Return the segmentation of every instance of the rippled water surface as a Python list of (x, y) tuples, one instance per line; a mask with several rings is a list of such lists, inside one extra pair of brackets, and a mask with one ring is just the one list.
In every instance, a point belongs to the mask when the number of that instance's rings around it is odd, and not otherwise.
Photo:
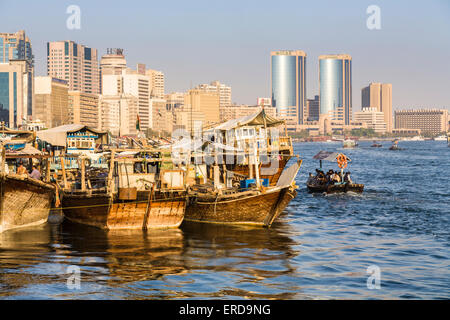
[[(420, 142), (400, 142), (401, 151), (388, 151), (390, 143), (386, 142), (382, 148), (370, 148), (371, 142), (362, 142), (360, 148), (344, 151), (353, 160), (349, 168), (355, 181), (366, 184), (363, 195), (312, 195), (306, 192), (305, 183), (308, 173), (318, 165), (311, 157), (320, 150), (341, 150), (339, 143), (297, 143), (294, 149), (304, 161), (297, 179), (299, 194), (270, 229), (230, 227), (206, 224), (184, 223), (180, 229), (143, 232), (109, 232), (65, 222), (59, 225), (48, 224), (40, 227), (0, 233), (0, 299), (172, 299), (176, 298), (235, 299), (444, 299), (450, 299), (449, 232), (450, 226), (450, 150), (443, 141)], [(381, 289), (367, 289), (367, 268), (372, 265), (379, 266), (381, 273)], [(70, 289), (67, 285), (72, 265), (80, 267), (81, 280), (79, 289)]]

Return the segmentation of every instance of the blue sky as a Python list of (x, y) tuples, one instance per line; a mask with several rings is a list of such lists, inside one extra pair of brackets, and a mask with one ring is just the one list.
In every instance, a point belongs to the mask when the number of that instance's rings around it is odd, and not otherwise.
[[(361, 88), (372, 82), (387, 82), (393, 84), (393, 108), (430, 107), (450, 107), (450, 0), (413, 1), (399, 0), (373, 0), (259, 1), (195, 1), (66, 1), (62, 0), (44, 1), (0, 1), (0, 32), (13, 32), (23, 28), (32, 41), (36, 64), (36, 75), (44, 75), (46, 71), (46, 41), (71, 40), (98, 49), (101, 56), (109, 46), (123, 48), (129, 65), (134, 68), (137, 62), (145, 63), (148, 67), (163, 71), (166, 77), (166, 92), (187, 90), (192, 85), (218, 80), (233, 87), (233, 102), (255, 104), (257, 97), (270, 97), (270, 50), (304, 50), (307, 54), (307, 88), (308, 98), (318, 94), (318, 56), (322, 54), (347, 53), (353, 57), (353, 109), (359, 110), (361, 102)], [(66, 8), (73, 3), (81, 8), (81, 30), (66, 29)], [(381, 30), (369, 30), (366, 26), (368, 5), (379, 5), (381, 12)]]

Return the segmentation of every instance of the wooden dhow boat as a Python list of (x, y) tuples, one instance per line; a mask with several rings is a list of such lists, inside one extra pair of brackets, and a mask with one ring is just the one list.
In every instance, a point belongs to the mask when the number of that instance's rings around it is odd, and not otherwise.
[[(269, 116), (263, 107), (261, 110), (253, 114), (239, 118), (230, 120), (223, 123), (208, 130), (209, 133), (214, 133), (214, 139), (227, 146), (231, 146), (236, 150), (242, 150), (249, 149), (251, 145), (255, 144), (258, 150), (259, 160), (259, 175), (261, 179), (268, 179), (269, 185), (275, 186), (289, 160), (294, 156), (293, 150), (292, 139), (287, 133), (286, 121)], [(233, 161), (225, 161), (226, 170), (245, 177), (252, 175), (253, 166), (248, 162), (250, 158), (236, 151), (232, 156), (234, 157)], [(228, 153), (224, 156), (230, 156)]]
[[(0, 178), (0, 233), (4, 231), (17, 228), (26, 227), (42, 224), (47, 222), (48, 217), (54, 198), (56, 187), (50, 182), (49, 159), (49, 155), (41, 152), (27, 143), (11, 141), (4, 141), (1, 143)], [(18, 174), (19, 162), (26, 162), (24, 168), (28, 165), (30, 171), (33, 164), (45, 172), (43, 180), (31, 178), (25, 170), (23, 174)]]
[(200, 186), (194, 186), (189, 193), (189, 203), (187, 207), (185, 220), (190, 221), (229, 224), (250, 225), (270, 227), (275, 220), (287, 206), (292, 199), (297, 195), (296, 187), (294, 181), (301, 164), (301, 159), (290, 167), (284, 170), (278, 181), (276, 186), (262, 187), (258, 188), (257, 186), (243, 190), (230, 189), (213, 191), (207, 188), (203, 188)]
[[(347, 156), (341, 153), (326, 151), (321, 151), (312, 158), (320, 161), (320, 169), (316, 169), (316, 173), (315, 177), (311, 172), (306, 184), (309, 192), (314, 193), (342, 193), (351, 192), (362, 193), (365, 185), (352, 182), (349, 176), (351, 172), (344, 173), (344, 170), (351, 159)], [(322, 161), (330, 161), (332, 162), (337, 161), (340, 171), (338, 179), (340, 181), (333, 181), (333, 179), (327, 176), (322, 170)]]
[(178, 168), (174, 168), (170, 158), (164, 158), (161, 151), (151, 148), (126, 150), (114, 149), (110, 150), (108, 158), (108, 170), (89, 175), (88, 159), (85, 155), (80, 157), (80, 167), (75, 181), (68, 181), (63, 168), (63, 179), (62, 204), (64, 215), (69, 221), (106, 229), (132, 229), (175, 228), (181, 224), (184, 218), (187, 199), (186, 195), (185, 170)]
[(185, 220), (190, 221), (231, 224), (255, 225), (269, 227), (296, 195), (295, 178), (301, 166), (301, 160), (297, 160), (292, 166), (286, 168), (287, 161), (294, 155), (290, 137), (286, 135), (281, 137), (277, 127), (285, 122), (269, 116), (262, 110), (248, 116), (228, 121), (206, 131), (212, 138), (210, 142), (203, 144), (202, 150), (192, 152), (191, 159), (208, 158), (214, 160), (208, 164), (198, 164), (200, 161), (194, 161), (196, 170), (200, 177), (195, 185), (190, 187), (189, 193), (189, 202), (186, 212)]

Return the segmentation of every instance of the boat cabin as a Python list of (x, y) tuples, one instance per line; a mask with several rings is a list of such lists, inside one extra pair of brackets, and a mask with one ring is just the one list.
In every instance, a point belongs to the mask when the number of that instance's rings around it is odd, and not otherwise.
[(93, 153), (103, 146), (102, 145), (107, 143), (107, 133), (84, 125), (76, 124), (68, 124), (46, 130), (41, 130), (36, 133), (37, 137), (55, 150), (63, 150), (68, 154), (86, 154)]
[(230, 120), (208, 130), (209, 133), (214, 133), (214, 137), (215, 141), (246, 151), (252, 148), (255, 142), (258, 150), (270, 151), (271, 149), (288, 150), (292, 150), (292, 143), (290, 138), (287, 134), (286, 126), (281, 130), (278, 128), (286, 123), (282, 120), (280, 120), (266, 114), (263, 108), (261, 111), (250, 115), (235, 119)]

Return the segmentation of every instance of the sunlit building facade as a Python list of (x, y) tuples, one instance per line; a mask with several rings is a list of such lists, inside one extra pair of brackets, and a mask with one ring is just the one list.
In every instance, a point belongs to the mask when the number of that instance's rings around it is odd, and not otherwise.
[(323, 55), (319, 56), (319, 87), (320, 92), (319, 96), (320, 102), (320, 114), (328, 116), (332, 122), (340, 122), (345, 125), (350, 125), (352, 118), (352, 59), (350, 55), (344, 54), (340, 54), (338, 55)]
[(436, 135), (447, 131), (448, 125), (448, 115), (449, 113), (447, 109), (411, 109), (409, 110), (396, 110), (394, 113), (395, 129), (420, 129), (424, 133), (428, 133)]
[(73, 41), (56, 41), (47, 43), (47, 75), (53, 77), (65, 80), (69, 83), (69, 90), (74, 91), (80, 91), (84, 93), (100, 94), (99, 66), (97, 49), (90, 48), (83, 45), (78, 44)]
[(29, 38), (25, 35), (25, 31), (21, 30), (15, 33), (0, 33), (0, 121), (4, 122), (6, 126), (15, 127), (22, 124), (23, 119), (30, 120), (33, 110), (34, 76), (34, 57), (32, 53), (32, 47)]
[(275, 51), (271, 52), (271, 80), (272, 106), (276, 108), (277, 114), (280, 118), (291, 121), (295, 120), (296, 124), (303, 124), (307, 117), (306, 102), (306, 52), (298, 50), (294, 51), (288, 50), (283, 51)]
[(67, 81), (47, 76), (35, 77), (35, 108), (34, 119), (43, 121), (47, 129), (70, 123), (69, 101), (68, 94), (68, 85)]
[(361, 108), (375, 108), (384, 115), (384, 121), (386, 124), (388, 132), (392, 132), (393, 127), (392, 104), (392, 84), (370, 83), (369, 86), (363, 88), (361, 92)]

